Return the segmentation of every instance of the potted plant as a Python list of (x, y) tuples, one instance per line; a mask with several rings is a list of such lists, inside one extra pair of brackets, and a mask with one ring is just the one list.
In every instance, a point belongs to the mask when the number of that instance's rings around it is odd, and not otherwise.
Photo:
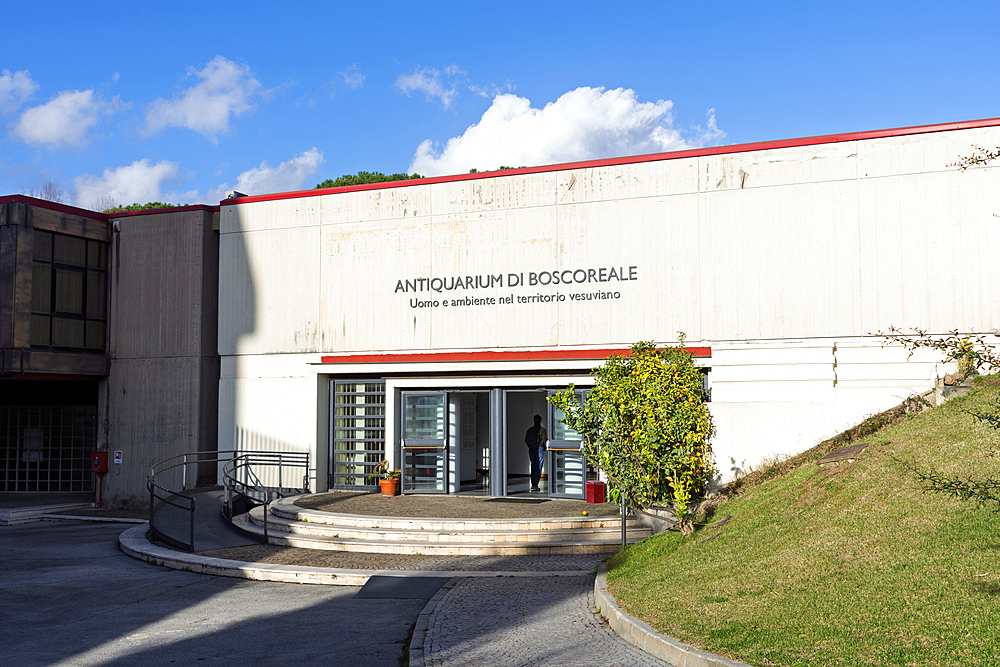
[(393, 496), (397, 495), (399, 481), (401, 476), (401, 471), (398, 469), (390, 469), (388, 460), (383, 460), (374, 468), (373, 473), (368, 476), (379, 478), (379, 483), (381, 490), (383, 496)]

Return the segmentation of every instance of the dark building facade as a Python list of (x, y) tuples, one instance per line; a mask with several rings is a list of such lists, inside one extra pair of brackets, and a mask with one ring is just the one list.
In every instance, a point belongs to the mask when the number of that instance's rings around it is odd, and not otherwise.
[(111, 463), (101, 494), (113, 502), (142, 495), (145, 470), (157, 460), (183, 452), (215, 449), (218, 375), (217, 332), (218, 208), (198, 206), (111, 216), (23, 196), (0, 197), (0, 494), (95, 494), (97, 478), (90, 470), (91, 451), (107, 451)]

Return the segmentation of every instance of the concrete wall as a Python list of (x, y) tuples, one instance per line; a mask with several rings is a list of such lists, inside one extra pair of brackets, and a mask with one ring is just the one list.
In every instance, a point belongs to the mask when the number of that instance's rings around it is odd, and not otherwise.
[[(314, 397), (318, 374), (336, 372), (316, 366), (322, 354), (337, 352), (405, 352), (626, 346), (638, 340), (675, 341), (682, 330), (691, 345), (712, 346), (713, 412), (718, 426), (717, 459), (727, 477), (767, 457), (795, 453), (916, 391), (928, 389), (943, 371), (933, 354), (908, 359), (869, 334), (891, 326), (988, 331), (1000, 329), (1000, 283), (997, 266), (1000, 237), (994, 214), (1000, 211), (1000, 166), (961, 172), (949, 165), (974, 145), (1000, 145), (1000, 129), (989, 127), (606, 166), (590, 167), (235, 204), (221, 208), (219, 352), (224, 356), (220, 447), (248, 429), (313, 452), (326, 445), (314, 439), (323, 414)], [(626, 273), (632, 280), (563, 285), (529, 285), (532, 272), (603, 269)], [(491, 286), (448, 290), (410, 289), (420, 278), (453, 278), (477, 275)], [(579, 301), (573, 295), (610, 291), (614, 298)], [(459, 305), (463, 296), (496, 300), (488, 305)], [(525, 362), (517, 370), (536, 373), (541, 366)], [(540, 294), (546, 302), (523, 301)], [(511, 286), (511, 273), (524, 280)]]
[[(218, 232), (213, 230), (215, 213), (205, 207), (198, 209), (123, 216), (110, 251), (110, 374), (100, 390), (100, 441), (108, 450), (123, 450), (123, 463), (110, 465), (105, 494), (113, 501), (136, 497), (146, 499), (145, 477), (152, 463), (184, 452), (216, 450), (220, 361), (217, 353), (218, 271)], [(214, 473), (214, 466), (202, 473)]]

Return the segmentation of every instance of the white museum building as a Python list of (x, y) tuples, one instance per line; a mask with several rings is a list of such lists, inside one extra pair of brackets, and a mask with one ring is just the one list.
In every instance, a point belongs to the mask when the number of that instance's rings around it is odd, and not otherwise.
[(876, 335), (889, 327), (998, 332), (1000, 320), (1000, 165), (960, 170), (953, 164), (975, 146), (1000, 146), (1000, 118), (980, 121), (828, 136), (323, 190), (240, 197), (222, 202), (218, 220), (218, 352), (220, 359), (217, 448), (309, 452), (315, 462), (316, 490), (372, 485), (371, 470), (382, 459), (403, 470), (403, 492), (511, 494), (526, 489), (528, 462), (524, 433), (539, 413), (550, 435), (546, 490), (551, 496), (582, 497), (586, 468), (576, 434), (567, 431), (544, 400), (549, 392), (594, 384), (589, 370), (640, 340), (675, 345), (681, 334), (704, 370), (716, 432), (713, 451), (723, 481), (767, 459), (795, 454), (934, 385), (948, 369), (933, 351), (912, 356)]

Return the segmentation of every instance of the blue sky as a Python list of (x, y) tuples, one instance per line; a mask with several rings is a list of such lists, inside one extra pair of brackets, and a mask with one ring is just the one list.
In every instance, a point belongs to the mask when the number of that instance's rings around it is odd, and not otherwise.
[(996, 32), (1000, 25), (1000, 2), (815, 3), (667, 2), (204, 3), (168, 3), (17, 3), (4, 9), (5, 36), (0, 45), (0, 194), (26, 192), (54, 181), (65, 202), (82, 206), (152, 200), (213, 204), (233, 187), (254, 194), (308, 188), (322, 180), (361, 170), (432, 175), (653, 152), (697, 146), (738, 143), (1000, 116)]

